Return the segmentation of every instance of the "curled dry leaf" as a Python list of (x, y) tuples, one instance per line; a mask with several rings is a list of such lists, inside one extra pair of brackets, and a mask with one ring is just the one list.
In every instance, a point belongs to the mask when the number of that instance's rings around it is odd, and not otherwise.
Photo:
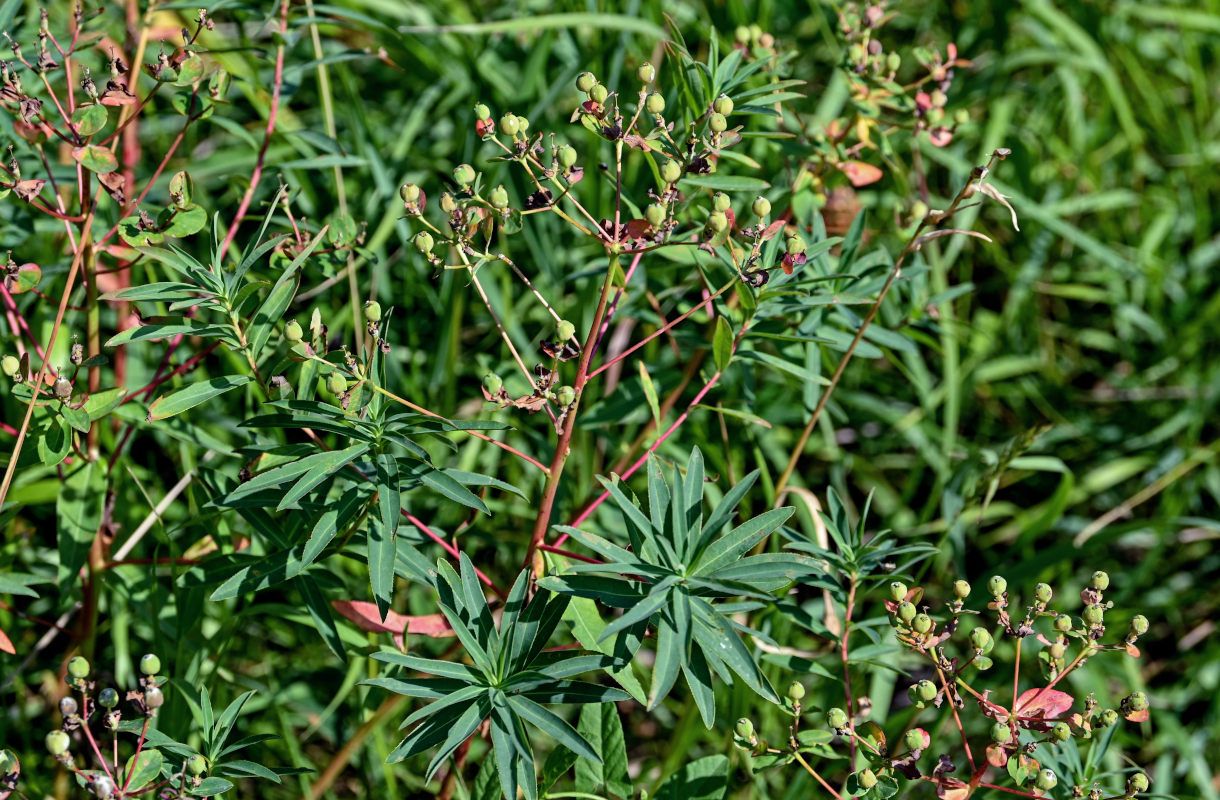
[(862, 187), (878, 181), (885, 175), (880, 168), (862, 161), (848, 161), (838, 165), (839, 170), (844, 173), (854, 187)]

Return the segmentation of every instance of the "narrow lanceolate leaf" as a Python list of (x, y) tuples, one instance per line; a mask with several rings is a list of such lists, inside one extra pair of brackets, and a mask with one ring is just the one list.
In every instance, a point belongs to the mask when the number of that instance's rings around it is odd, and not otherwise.
[(522, 695), (508, 695), (507, 699), (510, 706), (517, 714), (581, 757), (600, 763), (602, 759), (596, 749), (565, 721), (550, 710)]
[(315, 580), (308, 575), (301, 575), (296, 579), (296, 583), (302, 594), (302, 599), (319, 634), (332, 652), (341, 659), (346, 658), (345, 649), (329, 606)]
[(659, 619), (657, 626), (657, 636), (656, 655), (648, 698), (648, 709), (653, 709), (667, 696), (673, 687), (685, 658), (687, 642), (678, 639), (676, 630), (664, 614)]
[(106, 490), (103, 464), (95, 460), (85, 462), (68, 476), (58, 494), (56, 502), (56, 514), (59, 521), (58, 534), (59, 567), (57, 573), (61, 602), (66, 602), (71, 596), (71, 587), (77, 583), (79, 572), (86, 562), (90, 548), (99, 529)]
[(490, 515), (490, 511), (479, 497), (446, 473), (438, 470), (429, 470), (420, 475), (420, 480), (426, 485), (451, 500)]
[(709, 546), (696, 566), (694, 574), (701, 575), (709, 575), (732, 563), (784, 523), (794, 512), (793, 507), (784, 507), (766, 512), (743, 523)]
[(370, 449), (368, 444), (361, 443), (338, 451), (330, 451), (306, 457), (303, 461), (310, 459), (310, 469), (298, 479), (291, 489), (287, 491), (276, 509), (282, 510), (294, 504), (319, 485), (349, 463), (363, 456)]
[[(565, 613), (565, 617), (571, 625), (573, 635), (583, 647), (610, 655), (614, 654), (617, 642), (615, 636), (604, 642), (599, 641), (599, 637), (605, 626), (597, 611), (596, 603), (590, 598), (576, 597), (571, 600)], [(630, 661), (619, 668), (608, 670), (610, 676), (631, 694), (633, 698), (642, 703), (646, 702), (644, 688), (633, 672)]]
[(369, 519), (367, 556), (369, 567), (371, 592), (383, 620), (389, 611), (392, 598), (396, 549), (395, 534), (394, 530), (386, 528), (379, 518)]
[(249, 329), (248, 342), (251, 356), (257, 359), (261, 351), (269, 339), (274, 327), (283, 317), (296, 292), (299, 280), (298, 273), (301, 266), (325, 237), (327, 228), (323, 228), (293, 260), (281, 275), (255, 314)]
[(632, 797), (633, 791), (627, 768), (628, 764), (622, 725), (616, 707), (608, 702), (594, 705), (586, 705), (581, 711), (577, 731), (601, 756), (600, 763), (582, 759), (576, 762), (575, 780), (576, 791), (591, 794), (602, 794), (628, 798)]
[(190, 409), (224, 393), (252, 382), (253, 378), (242, 375), (230, 375), (199, 382), (158, 398), (149, 407), (147, 421), (162, 420)]
[(723, 372), (728, 366), (731, 360), (733, 351), (733, 334), (732, 327), (724, 316), (719, 316), (717, 320), (716, 329), (713, 340), (713, 351), (714, 359), (718, 372)]

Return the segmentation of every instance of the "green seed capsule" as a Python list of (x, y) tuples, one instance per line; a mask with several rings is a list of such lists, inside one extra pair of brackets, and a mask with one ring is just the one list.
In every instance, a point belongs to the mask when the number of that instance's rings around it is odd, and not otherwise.
[(1146, 617), (1142, 615), (1137, 615), (1131, 619), (1129, 630), (1132, 635), (1139, 636), (1145, 634), (1149, 628), (1149, 623)]
[(735, 38), (738, 43), (745, 44), (749, 43), (751, 39), (751, 35), (749, 27), (742, 25), (735, 28)]
[(79, 708), (78, 702), (72, 696), (66, 696), (60, 699), (58, 706), (61, 714), (65, 718), (70, 717), (78, 712)]
[(654, 67), (648, 62), (641, 64), (637, 70), (637, 78), (643, 83), (647, 84), (652, 82), (655, 78), (656, 73)]
[(1091, 587), (1099, 591), (1103, 591), (1107, 589), (1110, 583), (1110, 579), (1107, 573), (1101, 570), (1094, 572), (1091, 578)]
[(599, 104), (604, 103), (608, 97), (609, 91), (603, 84), (595, 84), (589, 92), (590, 99)]
[(445, 192), (440, 195), (439, 205), (442, 211), (447, 214), (452, 214), (457, 210), (458, 206), (456, 200), (452, 194), (448, 192)]
[(380, 304), (376, 301), (366, 301), (364, 308), (365, 319), (369, 322), (378, 323), (382, 317), (382, 310)]
[(786, 240), (786, 252), (788, 255), (795, 256), (802, 254), (806, 251), (806, 244), (803, 238), (800, 234), (795, 234)]
[(895, 52), (890, 52), (886, 58), (886, 66), (890, 72), (895, 72), (900, 68), (902, 59), (899, 53)]
[(953, 589), (955, 596), (959, 599), (964, 599), (968, 597), (971, 591), (971, 586), (966, 580), (956, 580), (953, 585)]
[(731, 206), (731, 198), (726, 194), (722, 192), (718, 192), (713, 195), (713, 210), (722, 212), (727, 211)]
[(1062, 614), (1057, 616), (1054, 622), (1055, 629), (1060, 632), (1067, 632), (1071, 630), (1073, 626), (1071, 617), (1066, 614)]
[(16, 357), (12, 355), (5, 355), (0, 363), (0, 367), (5, 375), (10, 378), (15, 376), (18, 372), (20, 368), (20, 360)]
[(918, 613), (916, 606), (912, 603), (908, 601), (903, 601), (898, 606), (896, 613), (899, 619), (905, 624), (909, 624), (914, 620)]
[(1065, 722), (1057, 722), (1052, 729), (1052, 734), (1053, 738), (1060, 742), (1065, 741), (1071, 737), (1071, 733), (1070, 726)]
[(986, 628), (980, 627), (975, 627), (970, 634), (970, 641), (975, 650), (982, 651), (988, 651), (993, 644), (993, 636)]
[(1048, 791), (1056, 786), (1058, 781), (1056, 774), (1050, 768), (1045, 768), (1040, 770), (1035, 781), (1036, 788), (1042, 791)]
[(925, 634), (931, 631), (934, 625), (933, 621), (929, 615), (925, 614), (918, 614), (912, 622), (912, 628), (918, 633)]
[(1040, 583), (1035, 586), (1034, 594), (1036, 601), (1042, 604), (1046, 604), (1052, 599), (1053, 591), (1051, 587), (1045, 583)]
[(340, 395), (347, 390), (347, 381), (345, 377), (337, 372), (332, 372), (327, 379), (327, 389), (333, 394)]
[(866, 768), (858, 773), (858, 782), (861, 788), (867, 790), (876, 786), (878, 780), (873, 770)]
[(569, 386), (561, 386), (556, 393), (556, 399), (559, 405), (565, 408), (571, 405), (575, 399), (575, 391), (573, 387)]
[(645, 107), (647, 112), (654, 115), (662, 113), (666, 107), (664, 96), (657, 92), (653, 92), (646, 97)]
[(792, 681), (788, 689), (787, 695), (789, 699), (795, 703), (800, 701), (805, 696), (806, 691), (803, 685), (798, 681)]
[(667, 214), (667, 207), (661, 204), (651, 204), (645, 210), (645, 217), (649, 224), (655, 228), (661, 226), (665, 221)]
[(565, 145), (559, 149), (558, 158), (560, 165), (566, 169), (572, 167), (577, 161), (578, 155), (575, 149), (569, 145)]
[(489, 372), (483, 379), (483, 384), (488, 393), (493, 396), (498, 395), (503, 386), (503, 380), (499, 375), (493, 372)]
[(286, 340), (293, 344), (298, 343), (303, 340), (303, 328), (297, 321), (293, 320), (286, 325), (284, 335)]
[(81, 656), (75, 656), (68, 662), (67, 671), (70, 676), (77, 679), (85, 679), (90, 673), (90, 665), (88, 660)]
[(1104, 609), (1102, 605), (1098, 604), (1092, 604), (1084, 609), (1082, 616), (1083, 621), (1090, 626), (1100, 625), (1104, 619)]
[(558, 321), (556, 330), (557, 332), (557, 338), (561, 341), (566, 341), (572, 338), (575, 333), (575, 325), (566, 319)]
[(1149, 701), (1147, 695), (1143, 692), (1134, 692), (1125, 699), (1124, 704), (1132, 711), (1137, 712), (1146, 711), (1149, 707)]
[(502, 116), (499, 127), (502, 132), (509, 136), (515, 136), (520, 130), (520, 119), (513, 114), (509, 113)]
[(412, 183), (402, 185), (400, 189), (400, 196), (405, 204), (413, 204), (417, 203), (421, 195), (421, 191), (419, 186)]
[(1007, 586), (1007, 581), (1002, 577), (997, 575), (988, 580), (988, 590), (993, 597), (1000, 597), (1005, 593)]
[(676, 183), (681, 178), (683, 171), (683, 166), (676, 161), (670, 160), (665, 162), (661, 168), (661, 176), (664, 181), (670, 184)]
[(728, 224), (727, 216), (722, 211), (716, 211), (709, 215), (707, 222), (707, 228), (714, 233), (718, 233), (724, 231)]
[(1059, 642), (1055, 642), (1048, 647), (1048, 652), (1051, 657), (1057, 660), (1063, 658), (1066, 652), (1066, 648), (1064, 644)]
[(924, 679), (918, 682), (915, 687), (919, 699), (925, 702), (930, 702), (934, 700), (938, 693), (936, 686), (929, 680)]
[(848, 717), (845, 711), (840, 708), (831, 708), (827, 713), (826, 719), (828, 726), (835, 730), (839, 730), (847, 727), (848, 723)]
[(912, 705), (921, 709), (926, 707), (926, 702), (920, 697), (918, 689), (919, 689), (918, 685), (911, 685), (908, 689), (908, 698)]
[(146, 676), (152, 676), (160, 672), (162, 665), (161, 661), (157, 655), (149, 653), (142, 656), (139, 663), (139, 667), (142, 674)]
[(889, 594), (892, 601), (899, 602), (905, 600), (909, 590), (906, 584), (900, 581), (893, 581), (889, 587)]
[(188, 759), (184, 765), (188, 774), (194, 776), (198, 776), (204, 773), (207, 767), (206, 760), (201, 754), (195, 754)]
[(504, 210), (509, 205), (509, 198), (506, 190), (502, 185), (491, 191), (488, 199), (493, 208), (500, 210)]
[(1105, 709), (1099, 716), (1099, 725), (1104, 728), (1114, 726), (1118, 721), (1119, 717), (1118, 712), (1113, 709)]
[(767, 198), (760, 196), (753, 201), (752, 210), (755, 215), (761, 219), (765, 218), (770, 214), (771, 208), (771, 203)]
[(912, 751), (924, 749), (926, 744), (923, 731), (919, 729), (911, 729), (906, 732), (904, 736), (904, 744), (908, 750)]
[(1139, 793), (1147, 791), (1150, 785), (1148, 777), (1143, 773), (1135, 773), (1128, 778), (1127, 786), (1130, 792), (1135, 793)]
[(98, 699), (98, 704), (102, 707), (108, 709), (113, 709), (119, 704), (119, 697), (117, 691), (112, 688), (107, 687), (99, 692)]
[(721, 133), (727, 130), (727, 120), (724, 114), (718, 113), (713, 113), (709, 119), (709, 127), (712, 132), (717, 133)]
[(67, 733), (61, 730), (57, 730), (47, 734), (44, 741), (47, 752), (54, 756), (58, 756), (67, 752), (70, 746), (70, 739)]
[(736, 731), (737, 735), (744, 739), (749, 740), (755, 735), (755, 729), (751, 720), (747, 718), (740, 718), (736, 724)]
[(454, 169), (453, 175), (456, 183), (462, 187), (466, 187), (473, 183), (476, 177), (476, 173), (473, 167), (468, 164), (462, 164)]
[(434, 245), (433, 237), (426, 231), (421, 231), (414, 236), (413, 242), (416, 249), (422, 254), (427, 255), (431, 253)]
[(592, 72), (583, 72), (576, 78), (576, 86), (579, 91), (587, 93), (597, 84), (597, 78)]
[(957, 109), (954, 113), (954, 122), (958, 125), (967, 125), (971, 120), (971, 116), (969, 110), (965, 109)]
[(474, 113), (477, 120), (482, 121), (491, 117), (491, 111), (487, 105), (480, 103), (475, 106)]
[(991, 727), (990, 736), (992, 741), (1001, 744), (1011, 741), (1011, 731), (1009, 725), (1004, 722), (997, 722)]
[(732, 113), (734, 108), (734, 101), (725, 94), (721, 94), (714, 102), (712, 107), (714, 112), (726, 116)]

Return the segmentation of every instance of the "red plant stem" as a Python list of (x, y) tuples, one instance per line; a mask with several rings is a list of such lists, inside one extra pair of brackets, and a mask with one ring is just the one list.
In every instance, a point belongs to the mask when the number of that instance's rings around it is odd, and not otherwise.
[[(689, 415), (691, 408), (700, 403), (703, 398), (717, 383), (722, 373), (716, 372), (692, 400), (685, 411), (658, 438), (631, 467), (624, 472), (621, 477), (626, 479), (646, 463), (647, 457), (657, 449), (675, 430), (682, 425)], [(571, 523), (572, 527), (577, 527), (590, 517), (597, 507), (610, 496), (609, 491), (605, 491), (596, 499)], [(556, 548), (569, 537), (565, 533), (555, 541)]]
[(1016, 644), (1016, 650), (1014, 659), (1013, 680), (1013, 697), (1011, 709), (1015, 712), (1017, 709), (1017, 703), (1019, 683), (1020, 659), (1023, 640), (1023, 637), (1018, 636)]
[[(441, 546), (455, 559), (460, 558), (460, 551), (454, 546), (432, 531), (428, 526), (405, 510), (400, 510), (402, 515), (418, 529)], [(489, 577), (476, 567), (475, 572), (479, 579), (501, 598), (505, 598), (505, 593), (494, 584)]]
[[(285, 47), (282, 41), (277, 46), (272, 98), (268, 116), (264, 139), (259, 150), (249, 185), (243, 196), (220, 251), (221, 259), (225, 255), (236, 234), (260, 181), (268, 148), (275, 129), (283, 82)], [(288, 32), (288, 14), (289, 0), (281, 0), (280, 21), (280, 33), (285, 37)]]
[(17, 430), (6, 423), (0, 421), (0, 430), (10, 435), (15, 436), (18, 434)]
[[(145, 716), (143, 725), (136, 749), (131, 761), (133, 765), (136, 763), (145, 743), (150, 720), (150, 717)], [(132, 779), (137, 771), (133, 766), (126, 778), (122, 787), (122, 793), (125, 794)], [(116, 757), (116, 769), (118, 764)]]
[[(80, 727), (107, 776), (113, 777), (113, 773), (101, 751), (86, 721)], [(83, 712), (86, 707), (87, 699), (81, 703)], [(116, 762), (115, 769), (119, 768)]]
[(709, 305), (718, 297), (732, 287), (736, 281), (735, 278), (729, 282), (688, 311), (676, 318), (628, 349), (591, 372), (588, 376), (590, 380), (645, 345), (652, 340), (662, 335), (704, 307)]
[(3, 296), (8, 307), (6, 312), (11, 326), (15, 329), (20, 329), (32, 344), (35, 351), (41, 362), (46, 360), (45, 354), (31, 330), (27, 322), (16, 305), (8, 289), (0, 282), (0, 292)]
[(954, 719), (959, 730), (966, 755), (971, 768), (972, 772), (977, 772), (977, 768), (963, 727), (958, 712), (956, 704), (953, 702), (946, 677), (944, 673), (940, 668), (939, 664), (934, 661), (933, 665), (940, 677), (947, 701), (953, 713)]
[(554, 553), (571, 559), (588, 563), (605, 563), (598, 559), (582, 555), (547, 544), (540, 544), (538, 549), (548, 552)]
[(849, 741), (850, 759), (849, 764), (853, 769), (856, 762), (856, 738), (854, 724), (855, 713), (852, 696), (849, 661), (849, 638), (857, 584), (855, 575), (851, 576), (848, 595), (845, 605), (843, 629), (840, 645), (840, 654), (844, 678), (844, 692), (848, 715), (848, 723), (853, 735)]
[(611, 318), (617, 309), (617, 305), (625, 291), (625, 287), (629, 284), (634, 272), (639, 264), (641, 260), (643, 253), (639, 251), (634, 257), (624, 277), (624, 286), (618, 289), (610, 305), (605, 318), (600, 328), (597, 339), (593, 348), (595, 354), (598, 349), (609, 327)]

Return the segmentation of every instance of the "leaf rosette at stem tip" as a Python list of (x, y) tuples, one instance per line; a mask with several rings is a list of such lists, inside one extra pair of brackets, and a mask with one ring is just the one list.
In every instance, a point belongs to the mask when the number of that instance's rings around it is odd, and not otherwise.
[(489, 721), (494, 764), (504, 798), (516, 800), (519, 788), (528, 800), (538, 798), (534, 750), (524, 723), (537, 728), (580, 757), (600, 765), (602, 757), (585, 736), (545, 706), (558, 703), (573, 704), (608, 703), (631, 698), (625, 691), (571, 678), (622, 664), (618, 659), (604, 654), (580, 655), (568, 650), (546, 650), (571, 598), (541, 590), (529, 598), (530, 570), (522, 570), (504, 600), (501, 619), (497, 625), (473, 564), (463, 552), (458, 572), (446, 560), (437, 563), (435, 587), (440, 609), (472, 663), (437, 660), (393, 652), (375, 652), (373, 659), (404, 669), (393, 677), (377, 677), (363, 682), (404, 696), (435, 700), (407, 716), (402, 725), (412, 729), (387, 759), (391, 764), (437, 747), (424, 776), (428, 781), (463, 742)]
[(730, 685), (739, 679), (761, 697), (776, 704), (782, 702), (740, 634), (762, 636), (733, 616), (760, 608), (775, 599), (773, 593), (796, 582), (830, 587), (819, 561), (787, 552), (749, 554), (789, 519), (795, 509), (788, 507), (769, 510), (720, 534), (734, 518), (737, 507), (760, 475), (757, 469), (727, 491), (719, 505), (705, 518), (703, 507), (704, 463), (700, 451), (695, 447), (684, 470), (676, 468), (667, 474), (656, 455), (648, 460), (648, 511), (616, 481), (602, 481), (620, 514), (630, 550), (595, 534), (568, 525), (554, 528), (596, 553), (605, 563), (581, 563), (539, 580), (540, 587), (564, 594), (596, 600), (608, 608), (625, 610), (602, 629), (599, 642), (615, 637), (612, 652), (625, 658), (633, 657), (650, 628), (655, 632), (656, 654), (647, 702), (652, 710), (671, 692), (680, 674), (684, 676), (707, 727), (712, 727), (716, 713), (712, 682), (714, 674)]

